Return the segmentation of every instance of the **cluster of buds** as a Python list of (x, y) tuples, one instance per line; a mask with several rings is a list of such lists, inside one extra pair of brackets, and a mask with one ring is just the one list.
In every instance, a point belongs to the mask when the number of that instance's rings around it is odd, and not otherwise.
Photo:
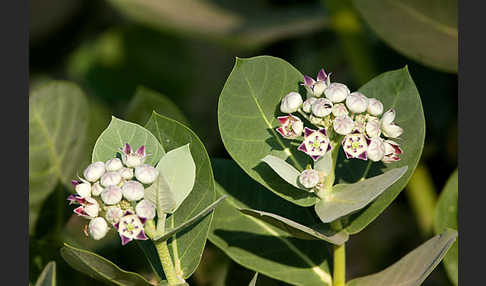
[(155, 217), (156, 212), (155, 205), (144, 197), (145, 188), (154, 182), (158, 176), (158, 170), (152, 166), (144, 163), (147, 156), (144, 145), (133, 151), (130, 145), (126, 144), (122, 151), (122, 158), (114, 158), (104, 162), (95, 162), (89, 165), (83, 172), (83, 178), (71, 181), (77, 194), (68, 196), (69, 203), (80, 205), (74, 209), (74, 213), (90, 220), (84, 230), (86, 236), (90, 235), (95, 240), (102, 239), (107, 233), (112, 225), (120, 235), (123, 246), (134, 239), (143, 240), (148, 239), (144, 231), (144, 225), (146, 221)]
[[(351, 92), (345, 84), (330, 81), (330, 76), (322, 68), (318, 74), (316, 80), (308, 76), (304, 76), (304, 86), (307, 92), (305, 102), (298, 92), (290, 92), (281, 100), (280, 111), (289, 115), (276, 117), (281, 126), (276, 129), (281, 136), (287, 139), (296, 139), (302, 141), (297, 149), (309, 155), (315, 161), (340, 144), (348, 160), (352, 158), (388, 163), (400, 160), (399, 155), (403, 152), (398, 143), (394, 141), (403, 133), (403, 129), (395, 123), (395, 111), (392, 107), (385, 113), (383, 104), (378, 99), (366, 97), (362, 92)], [(303, 121), (292, 113), (298, 113), (309, 121), (315, 128), (305, 127)], [(317, 180), (303, 179), (303, 186)], [(307, 176), (303, 177), (315, 178)]]

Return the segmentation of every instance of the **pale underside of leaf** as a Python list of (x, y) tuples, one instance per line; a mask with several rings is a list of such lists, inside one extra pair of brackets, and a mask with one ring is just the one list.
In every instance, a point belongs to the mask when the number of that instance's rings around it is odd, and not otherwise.
[(298, 183), (298, 179), (301, 173), (291, 165), (286, 162), (278, 157), (270, 155), (268, 155), (261, 160), (266, 163), (283, 179), (287, 182), (292, 185), (296, 188), (301, 189)]
[(36, 282), (35, 286), (56, 286), (56, 265), (55, 261), (50, 261), (45, 267)]

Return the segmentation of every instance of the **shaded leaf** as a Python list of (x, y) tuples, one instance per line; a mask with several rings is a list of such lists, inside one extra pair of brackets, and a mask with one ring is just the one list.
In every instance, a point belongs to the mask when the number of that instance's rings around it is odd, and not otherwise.
[(145, 124), (150, 117), (153, 111), (165, 116), (173, 119), (188, 126), (190, 125), (188, 120), (176, 104), (169, 98), (155, 91), (139, 85), (136, 90), (135, 94), (126, 110), (125, 117), (128, 121), (135, 122), (142, 125)]
[(248, 209), (240, 209), (241, 212), (261, 220), (285, 231), (297, 238), (306, 239), (320, 239), (337, 245), (341, 245), (348, 240), (348, 235), (345, 233), (339, 233), (331, 235), (327, 235), (323, 233), (321, 233), (318, 229), (314, 229), (298, 223), (278, 215), (266, 212), (256, 210)]
[(271, 155), (267, 155), (261, 160), (270, 166), (280, 177), (293, 186), (299, 189), (303, 189), (299, 185), (298, 179), (301, 173), (292, 166), (285, 161), (277, 157)]
[[(321, 240), (300, 239), (293, 237), (284, 231), (261, 220), (241, 213), (238, 209), (244, 208), (261, 209), (292, 220), (303, 225), (315, 225), (319, 223), (312, 209), (306, 208), (297, 208), (294, 204), (275, 195), (245, 174), (233, 160), (214, 159), (212, 162), (216, 180), (216, 190), (219, 195), (228, 195), (228, 197), (215, 211), (209, 239), (232, 259), (243, 266), (252, 270), (273, 278), (297, 285), (331, 285), (331, 277), (329, 269), (329, 244)], [(322, 232), (326, 231), (326, 225), (322, 225)]]
[(457, 72), (458, 60), (457, 0), (431, 0), (427, 1), (415, 0), (354, 0), (355, 5), (371, 28), (388, 44), (399, 52), (430, 67), (449, 72)]
[(39, 87), (30, 94), (29, 101), (29, 231), (32, 232), (44, 201), (54, 189), (59, 181), (70, 186), (70, 182), (80, 170), (80, 163), (89, 156), (87, 150), (88, 103), (84, 94), (78, 86), (72, 83), (61, 81), (52, 81)]
[[(295, 5), (291, 7), (278, 7), (253, 0), (242, 2), (233, 0), (224, 2), (218, 1), (180, 0), (176, 2), (164, 0), (159, 1), (143, 0), (110, 0), (110, 2), (126, 16), (136, 21), (165, 31), (173, 29), (186, 34), (197, 35), (201, 37), (220, 40), (227, 43), (234, 44), (248, 48), (254, 48), (273, 41), (318, 30), (327, 25), (326, 14), (318, 3), (310, 5)], [(188, 13), (188, 11), (197, 11), (197, 13)]]
[(276, 117), (281, 115), (279, 109), (281, 98), (290, 92), (299, 90), (299, 83), (303, 82), (303, 75), (288, 63), (281, 59), (268, 56), (260, 56), (247, 59), (237, 59), (234, 67), (225, 84), (220, 96), (218, 107), (218, 122), (222, 140), (227, 151), (238, 164), (249, 176), (263, 185), (276, 194), (300, 206), (310, 206), (316, 203), (319, 198), (308, 192), (304, 192), (290, 185), (276, 174), (268, 165), (260, 161), (268, 155), (272, 155), (284, 160), (293, 165), (300, 172), (312, 160), (305, 154), (297, 150), (296, 146), (290, 144), (291, 140), (285, 140), (274, 129), (280, 125)]
[(61, 250), (61, 255), (68, 264), (75, 269), (95, 279), (112, 285), (127, 286), (148, 286), (153, 285), (140, 275), (136, 273), (123, 270), (108, 260), (96, 254), (89, 251), (76, 248), (65, 243)]
[[(175, 212), (167, 218), (165, 226), (174, 230), (196, 214), (202, 211), (209, 205), (215, 201), (214, 180), (209, 158), (204, 146), (195, 133), (187, 127), (176, 121), (158, 114), (154, 112), (145, 127), (151, 131), (163, 146), (165, 150), (169, 151), (188, 144), (194, 161), (196, 165), (196, 177), (194, 185), (189, 195)], [(177, 274), (185, 279), (191, 276), (199, 264), (206, 241), (211, 221), (213, 214), (211, 213), (197, 223), (182, 231), (172, 236), (168, 241), (168, 246), (174, 261), (174, 264)]]
[(92, 153), (92, 162), (98, 161), (102, 161), (104, 162), (115, 157), (127, 143), (131, 145), (132, 149), (136, 149), (145, 144), (146, 153), (150, 154), (145, 161), (145, 163), (155, 166), (165, 152), (161, 145), (153, 134), (140, 125), (113, 117), (109, 125), (103, 132), (97, 140)]
[[(435, 232), (438, 233), (442, 232), (446, 228), (458, 229), (458, 170), (456, 169), (450, 177), (442, 191), (436, 206), (435, 215)], [(458, 241), (456, 241), (443, 259), (443, 263), (449, 277), (454, 285), (458, 285)]]
[(347, 283), (348, 286), (362, 286), (389, 285), (412, 286), (417, 286), (421, 284), (440, 262), (457, 237), (457, 231), (449, 229), (438, 235), (432, 238), (405, 256), (397, 262), (380, 272), (375, 274), (354, 279)]
[(45, 267), (36, 282), (35, 286), (56, 286), (56, 265), (55, 261), (50, 261)]
[(404, 175), (408, 167), (404, 165), (404, 167), (393, 169), (388, 171), (383, 174), (352, 184), (338, 184), (333, 187), (333, 192), (327, 197), (319, 201), (315, 206), (315, 210), (322, 222), (329, 223), (343, 216), (347, 215), (363, 208), (374, 200), (389, 187)]
[(386, 164), (359, 160), (345, 160), (342, 150), (339, 156), (336, 171), (336, 178), (338, 183), (353, 183), (365, 178), (369, 178), (383, 173), (392, 169), (408, 166), (406, 173), (367, 207), (348, 217), (344, 222), (347, 233), (354, 234), (360, 232), (380, 214), (398, 195), (407, 184), (416, 167), (422, 152), (425, 135), (425, 121), (420, 96), (406, 66), (405, 68), (384, 73), (376, 77), (358, 90), (370, 98), (376, 98), (383, 103), (385, 110), (393, 107), (396, 111), (396, 123), (405, 130), (397, 141), (403, 150), (400, 161)]

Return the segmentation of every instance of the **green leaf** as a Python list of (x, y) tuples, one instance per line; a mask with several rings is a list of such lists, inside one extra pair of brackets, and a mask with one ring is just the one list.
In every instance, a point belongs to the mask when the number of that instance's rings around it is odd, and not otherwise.
[(142, 125), (145, 124), (150, 117), (153, 111), (165, 116), (173, 119), (188, 126), (190, 125), (188, 120), (176, 104), (166, 96), (155, 91), (142, 86), (138, 86), (135, 93), (126, 111), (125, 117), (128, 121), (135, 122)]
[(362, 286), (389, 285), (412, 286), (417, 286), (421, 284), (440, 262), (457, 237), (457, 231), (449, 229), (438, 235), (432, 238), (405, 256), (397, 262), (380, 272), (375, 274), (358, 278), (347, 283), (348, 286)]
[(145, 144), (145, 149), (149, 155), (144, 163), (155, 166), (165, 152), (158, 140), (150, 131), (139, 125), (113, 117), (109, 125), (103, 132), (97, 140), (92, 153), (92, 162), (99, 161), (106, 161), (115, 157), (118, 152), (119, 154), (127, 142), (134, 150)]
[(329, 223), (341, 217), (357, 211), (363, 208), (373, 201), (389, 187), (402, 177), (408, 168), (407, 166), (390, 170), (383, 174), (351, 184), (338, 184), (333, 187), (333, 192), (323, 199), (318, 202), (315, 206), (315, 210), (322, 222)]
[(285, 140), (274, 129), (280, 125), (276, 117), (281, 115), (279, 109), (281, 98), (290, 92), (299, 90), (299, 83), (303, 82), (303, 75), (288, 63), (281, 59), (268, 56), (261, 56), (248, 59), (237, 59), (234, 67), (226, 82), (219, 99), (218, 112), (218, 120), (221, 137), (227, 151), (243, 170), (252, 178), (260, 183), (279, 196), (301, 206), (311, 206), (317, 202), (318, 198), (309, 192), (304, 192), (290, 185), (276, 174), (268, 165), (260, 161), (268, 155), (272, 155), (282, 159), (293, 165), (298, 171), (302, 171), (311, 160), (307, 155), (297, 150), (296, 146), (290, 144), (291, 140)]
[[(157, 180), (164, 180), (165, 184), (160, 184), (161, 188), (153, 190), (154, 192), (163, 193), (169, 193), (161, 196), (163, 197), (169, 197), (174, 203), (173, 208), (168, 209), (164, 208), (164, 212), (169, 213), (174, 213), (177, 209), (187, 197), (193, 188), (195, 180), (196, 168), (194, 161), (191, 155), (189, 144), (185, 145), (170, 151), (164, 155), (157, 165), (157, 169), (159, 170), (159, 176)], [(149, 187), (148, 192), (153, 191)]]
[[(215, 201), (214, 180), (209, 157), (204, 146), (196, 134), (187, 127), (172, 119), (160, 115), (154, 112), (145, 127), (152, 132), (163, 146), (165, 150), (169, 151), (177, 148), (181, 146), (189, 144), (189, 148), (196, 166), (196, 177), (194, 185), (189, 195), (175, 212), (167, 218), (165, 226), (171, 229), (175, 229), (183, 224), (196, 214), (202, 211), (209, 205)], [(197, 223), (186, 229), (172, 236), (168, 241), (168, 246), (174, 261), (175, 267), (177, 274), (185, 279), (191, 276), (199, 264), (206, 241), (213, 214), (211, 213)]]
[(256, 218), (285, 231), (297, 238), (306, 239), (320, 239), (337, 245), (341, 245), (348, 240), (348, 235), (344, 232), (329, 235), (320, 232), (318, 228), (311, 228), (293, 221), (281, 216), (274, 214), (266, 212), (250, 209), (240, 209), (241, 212)]
[[(160, 0), (155, 2), (147, 0), (110, 0), (109, 2), (126, 16), (138, 22), (164, 31), (175, 30), (184, 34), (195, 35), (199, 37), (213, 39), (249, 48), (254, 48), (280, 39), (303, 34), (318, 30), (327, 25), (326, 14), (318, 3), (307, 5), (299, 5), (279, 7), (255, 0), (242, 2), (237, 0), (221, 2), (217, 1), (181, 0), (176, 2), (165, 0)], [(197, 13), (188, 13), (191, 11), (197, 11)]]
[(258, 272), (256, 272), (253, 277), (249, 284), (249, 286), (256, 286), (257, 276), (258, 278)]
[(221, 196), (221, 197), (197, 214), (180, 225), (175, 228), (171, 228), (165, 231), (165, 233), (160, 236), (155, 237), (154, 240), (166, 240), (168, 239), (175, 234), (191, 226), (212, 212), (226, 197), (227, 196)]
[[(442, 191), (436, 206), (435, 215), (435, 232), (439, 233), (445, 229), (443, 228), (451, 228), (457, 230), (458, 226), (457, 216), (458, 218), (458, 170), (456, 169), (450, 177)], [(443, 259), (443, 263), (449, 277), (454, 285), (458, 285), (458, 242), (456, 241)]]
[(292, 166), (285, 161), (279, 158), (271, 155), (267, 155), (261, 160), (270, 166), (278, 175), (288, 183), (296, 188), (301, 189), (303, 188), (299, 185), (298, 179), (301, 173)]
[(61, 250), (61, 255), (68, 264), (75, 269), (95, 279), (112, 285), (125, 286), (153, 286), (147, 280), (137, 273), (125, 271), (120, 268), (108, 260), (96, 254), (86, 250), (76, 248), (65, 243)]
[(354, 0), (355, 5), (365, 20), (378, 35), (389, 45), (401, 53), (428, 66), (441, 70), (451, 72), (457, 72), (458, 60), (457, 0), (431, 0), (427, 1), (417, 0)]
[(400, 155), (401, 161), (385, 164), (359, 160), (345, 160), (342, 150), (339, 156), (336, 171), (337, 183), (353, 183), (365, 178), (376, 176), (392, 169), (408, 166), (407, 172), (396, 182), (377, 198), (372, 204), (360, 211), (346, 218), (343, 224), (349, 234), (354, 234), (360, 232), (380, 214), (398, 195), (407, 184), (416, 167), (422, 152), (425, 135), (425, 123), (423, 111), (419, 94), (406, 66), (405, 68), (384, 73), (376, 77), (358, 90), (370, 98), (376, 98), (383, 102), (385, 110), (393, 107), (396, 111), (396, 117), (395, 122), (405, 130), (398, 141), (404, 153)]
[(39, 87), (30, 94), (29, 101), (29, 232), (33, 231), (40, 210), (44, 201), (51, 193), (59, 181), (70, 186), (70, 182), (82, 168), (79, 164), (89, 155), (87, 149), (88, 103), (84, 94), (77, 85), (62, 81), (53, 81)]
[(232, 259), (243, 266), (252, 270), (273, 278), (297, 285), (331, 285), (331, 277), (329, 267), (329, 244), (321, 240), (312, 240), (295, 238), (284, 231), (261, 220), (241, 213), (238, 209), (244, 208), (259, 209), (279, 215), (303, 225), (315, 225), (319, 223), (312, 209), (306, 208), (297, 208), (294, 204), (275, 195), (253, 180), (244, 173), (233, 160), (227, 160), (217, 159), (212, 161), (217, 183), (216, 190), (219, 195), (228, 195), (228, 197), (215, 211), (209, 239)]
[(36, 282), (35, 286), (56, 286), (56, 265), (55, 261), (50, 261), (45, 267)]

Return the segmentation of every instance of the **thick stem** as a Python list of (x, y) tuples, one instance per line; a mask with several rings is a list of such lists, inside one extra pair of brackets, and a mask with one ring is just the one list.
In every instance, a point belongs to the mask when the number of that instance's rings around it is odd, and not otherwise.
[(154, 242), (161, 261), (162, 266), (167, 279), (169, 285), (171, 286), (181, 284), (185, 281), (181, 279), (177, 276), (172, 260), (168, 247), (167, 242), (165, 239), (164, 241), (160, 241)]
[[(333, 286), (345, 286), (346, 270), (345, 246), (345, 242), (341, 245), (334, 245), (333, 248), (334, 253), (333, 254), (334, 261), (333, 266)], [(331, 223), (331, 227), (336, 231), (341, 231), (342, 227), (341, 221), (339, 219)]]

